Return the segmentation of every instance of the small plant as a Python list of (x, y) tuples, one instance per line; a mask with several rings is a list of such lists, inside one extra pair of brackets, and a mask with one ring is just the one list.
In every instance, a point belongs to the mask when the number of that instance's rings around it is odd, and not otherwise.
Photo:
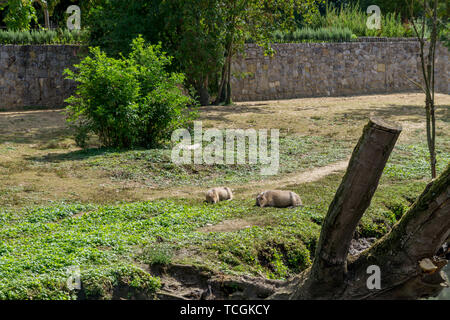
[(172, 261), (173, 255), (173, 250), (171, 246), (167, 244), (163, 243), (156, 243), (158, 244), (153, 244), (148, 248), (145, 250), (144, 257), (145, 262), (151, 265), (168, 265)]
[(395, 222), (396, 221), (400, 220), (403, 215), (408, 211), (409, 207), (407, 205), (397, 202), (399, 203), (394, 203), (386, 206), (388, 207), (388, 208), (395, 218)]

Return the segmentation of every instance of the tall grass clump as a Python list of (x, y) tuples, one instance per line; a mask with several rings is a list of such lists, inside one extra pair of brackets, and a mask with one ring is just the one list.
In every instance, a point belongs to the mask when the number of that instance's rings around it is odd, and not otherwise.
[(381, 16), (381, 28), (377, 30), (375, 29), (371, 30), (367, 28), (366, 23), (369, 16), (366, 12), (362, 10), (358, 4), (346, 6), (337, 7), (331, 4), (327, 4), (325, 15), (318, 15), (313, 18), (309, 26), (314, 29), (325, 28), (337, 28), (342, 29), (347, 28), (351, 30), (351, 32), (357, 36), (399, 37), (412, 37), (413, 33), (410, 25), (406, 23), (402, 23), (400, 14), (390, 13)]
[(287, 32), (277, 31), (273, 33), (273, 42), (280, 43), (286, 43), (309, 42), (339, 42), (350, 41), (352, 38), (352, 31), (348, 28), (333, 28), (320, 28), (316, 29), (308, 28), (300, 28), (292, 32)]
[(71, 31), (66, 29), (59, 29), (57, 30), (36, 30), (26, 31), (4, 30), (0, 30), (0, 43), (5, 45), (9, 44), (20, 45), (38, 45), (61, 44), (79, 44), (84, 43), (87, 38), (87, 32), (85, 31), (75, 30)]

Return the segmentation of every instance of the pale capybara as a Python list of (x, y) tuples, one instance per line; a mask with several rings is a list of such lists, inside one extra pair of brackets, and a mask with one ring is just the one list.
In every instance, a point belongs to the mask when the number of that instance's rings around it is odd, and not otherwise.
[(233, 199), (233, 195), (231, 189), (227, 187), (216, 187), (218, 188), (213, 188), (207, 191), (206, 194), (206, 201), (210, 203), (217, 203), (220, 201), (227, 200), (231, 200)]
[(260, 207), (275, 207), (280, 208), (301, 206), (302, 202), (299, 196), (295, 193), (290, 191), (276, 190), (265, 191), (260, 193), (256, 198), (256, 205)]

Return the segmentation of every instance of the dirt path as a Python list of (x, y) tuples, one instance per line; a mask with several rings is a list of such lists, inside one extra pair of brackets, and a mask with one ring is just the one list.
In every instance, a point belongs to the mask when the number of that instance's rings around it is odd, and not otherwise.
[[(279, 178), (271, 180), (255, 181), (240, 185), (230, 186), (234, 194), (234, 198), (240, 199), (255, 195), (261, 190), (272, 189), (282, 189), (301, 184), (315, 182), (333, 173), (345, 170), (347, 167), (349, 159), (347, 159), (342, 161), (336, 162), (326, 166), (309, 169)], [(162, 198), (172, 197), (202, 199), (204, 198), (205, 188), (190, 186), (185, 186), (166, 189), (152, 189), (147, 196), (147, 200), (164, 199)]]
[[(323, 167), (319, 167), (308, 170), (300, 173), (296, 173), (292, 175), (289, 175), (277, 180), (268, 181), (266, 185), (275, 185), (279, 187), (287, 187), (291, 185), (296, 185), (306, 183), (314, 182), (319, 180), (326, 176), (335, 172), (345, 170), (347, 167), (349, 159), (347, 159)], [(246, 186), (261, 186), (261, 183), (253, 182)]]

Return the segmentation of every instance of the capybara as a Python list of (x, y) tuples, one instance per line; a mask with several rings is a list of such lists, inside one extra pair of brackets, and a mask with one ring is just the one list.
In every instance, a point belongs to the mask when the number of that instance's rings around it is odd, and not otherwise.
[(270, 190), (262, 192), (257, 196), (256, 201), (256, 205), (262, 207), (275, 207), (280, 208), (301, 206), (302, 202), (299, 196), (295, 193), (290, 191), (278, 190)]
[(206, 201), (210, 203), (217, 203), (220, 201), (227, 200), (231, 200), (233, 199), (233, 195), (231, 189), (227, 187), (216, 187), (218, 188), (213, 188), (207, 191), (206, 194)]

